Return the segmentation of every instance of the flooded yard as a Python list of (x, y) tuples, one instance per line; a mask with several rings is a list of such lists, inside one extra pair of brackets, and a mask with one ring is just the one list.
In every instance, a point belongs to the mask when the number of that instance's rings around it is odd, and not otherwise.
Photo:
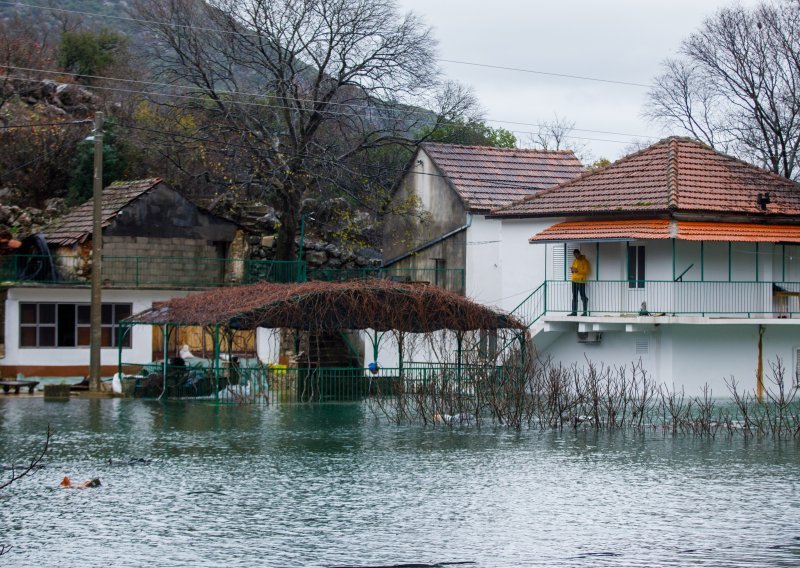
[[(0, 563), (12, 566), (392, 566), (401, 564), (475, 566), (794, 566), (800, 563), (800, 442), (720, 437), (714, 440), (652, 432), (550, 431), (386, 424), (360, 403), (273, 406), (151, 402), (119, 399), (54, 402), (36, 398), (0, 399), (0, 464), (22, 463), (41, 447), (49, 423), (54, 433), (42, 469), (0, 491), (0, 545), (12, 546)], [(57, 488), (65, 474), (77, 482), (99, 476), (103, 486), (82, 491)]]

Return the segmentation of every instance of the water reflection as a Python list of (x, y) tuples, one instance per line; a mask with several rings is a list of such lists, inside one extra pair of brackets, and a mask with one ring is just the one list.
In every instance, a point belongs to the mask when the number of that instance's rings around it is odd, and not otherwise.
[[(800, 562), (798, 441), (681, 438), (652, 432), (512, 432), (494, 428), (397, 426), (378, 420), (361, 404), (268, 407), (113, 400), (75, 400), (58, 404), (38, 399), (0, 400), (0, 462), (20, 461), (41, 444), (48, 422), (56, 432), (43, 470), (0, 493), (1, 544), (12, 544), (13, 550), (1, 559), (14, 566), (153, 565), (188, 566), (362, 566), (407, 563), (475, 562), (474, 566), (686, 566), (793, 566)], [(96, 490), (68, 491), (55, 489), (63, 474), (77, 480), (100, 476), (104, 485)]]

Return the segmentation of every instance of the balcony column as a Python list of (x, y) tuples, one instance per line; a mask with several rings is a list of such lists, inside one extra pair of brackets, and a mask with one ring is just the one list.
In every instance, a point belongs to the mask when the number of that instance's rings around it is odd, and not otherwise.
[(701, 281), (704, 281), (704, 241), (700, 241), (700, 257)]

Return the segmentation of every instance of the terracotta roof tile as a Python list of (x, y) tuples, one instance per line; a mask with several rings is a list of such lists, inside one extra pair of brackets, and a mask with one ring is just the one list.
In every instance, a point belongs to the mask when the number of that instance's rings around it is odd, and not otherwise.
[(677, 238), (681, 240), (702, 241), (764, 242), (775, 243), (800, 243), (800, 225), (775, 225), (732, 223), (720, 223), (686, 222), (680, 221), (678, 225)]
[[(91, 199), (79, 206), (51, 225), (45, 228), (43, 232), (48, 243), (54, 245), (68, 246), (84, 241), (91, 235), (93, 228), (93, 202)], [(116, 182), (103, 190), (102, 197), (102, 226), (107, 227), (121, 209), (163, 181), (159, 177), (141, 180)]]
[(572, 151), (551, 151), (524, 149), (513, 149), (433, 143), (426, 143), (421, 146), (438, 168), (448, 179), (469, 209), (476, 212), (487, 212), (497, 207), (503, 206), (534, 194), (542, 189), (549, 188), (576, 177), (585, 170)]
[(636, 220), (570, 221), (554, 225), (530, 238), (529, 243), (645, 239), (664, 239), (675, 238), (679, 240), (698, 241), (796, 243), (800, 243), (800, 225), (695, 222), (691, 221), (672, 221), (664, 219)]
[[(494, 211), (493, 215), (500, 217), (610, 214), (632, 212), (718, 212), (763, 215), (800, 215), (800, 186), (792, 181), (737, 159), (720, 153), (697, 141), (685, 138), (673, 137), (661, 141), (644, 150), (628, 156), (603, 169), (589, 173), (511, 205)], [(770, 194), (770, 202), (765, 210), (758, 205), (758, 193)]]
[(530, 238), (528, 242), (561, 242), (586, 240), (590, 241), (628, 239), (667, 239), (671, 237), (669, 220), (623, 220), (564, 222), (554, 225)]

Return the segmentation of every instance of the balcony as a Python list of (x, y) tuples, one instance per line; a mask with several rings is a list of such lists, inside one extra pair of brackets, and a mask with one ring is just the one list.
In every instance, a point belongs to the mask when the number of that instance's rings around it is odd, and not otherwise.
[[(664, 281), (638, 281), (620, 280), (616, 281), (588, 281), (586, 287), (589, 316), (697, 316), (709, 318), (800, 318), (800, 282)], [(566, 315), (572, 312), (572, 283), (568, 281), (546, 281), (512, 311), (530, 326), (546, 315)], [(582, 312), (582, 305), (579, 299), (578, 312)]]

